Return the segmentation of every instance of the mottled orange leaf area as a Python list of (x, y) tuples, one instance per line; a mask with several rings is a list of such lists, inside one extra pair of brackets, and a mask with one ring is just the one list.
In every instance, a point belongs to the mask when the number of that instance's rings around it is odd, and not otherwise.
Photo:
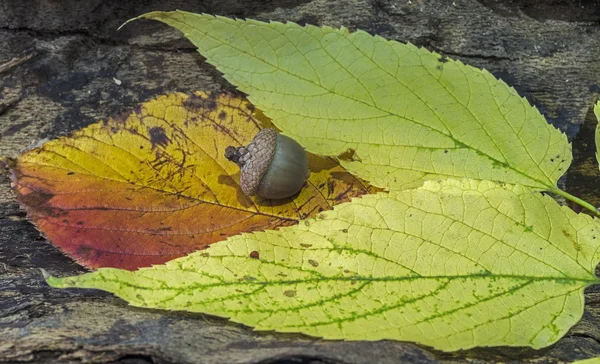
[(372, 192), (372, 188), (352, 176), (331, 159), (313, 155), (309, 156), (311, 176), (299, 194), (291, 199), (275, 201), (247, 197), (239, 188), (239, 168), (223, 156), (226, 146), (246, 145), (261, 127), (269, 126), (246, 100), (229, 95), (209, 95), (199, 92), (193, 95), (173, 94), (159, 97), (142, 105), (130, 114), (98, 123), (25, 153), (12, 163), (13, 186), (21, 203), (27, 210), (31, 219), (50, 241), (86, 267), (116, 267), (130, 269), (161, 263), (182, 256), (238, 233), (270, 229), (296, 224), (298, 220), (314, 215), (352, 197)]

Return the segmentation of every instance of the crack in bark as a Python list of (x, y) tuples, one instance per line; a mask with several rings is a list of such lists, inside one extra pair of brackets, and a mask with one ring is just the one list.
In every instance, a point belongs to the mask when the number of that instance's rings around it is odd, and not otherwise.
[(576, 332), (578, 333), (573, 333), (567, 336), (570, 336), (568, 337), (583, 338), (587, 338), (591, 339), (598, 344), (600, 344), (600, 338), (597, 337), (588, 333), (582, 332)]

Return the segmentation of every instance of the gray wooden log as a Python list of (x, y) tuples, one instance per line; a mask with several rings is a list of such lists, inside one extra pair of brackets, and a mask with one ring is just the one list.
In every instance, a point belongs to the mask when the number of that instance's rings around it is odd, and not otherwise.
[[(549, 121), (573, 139), (585, 119), (589, 122), (575, 140), (576, 167), (567, 175), (566, 184), (570, 192), (583, 194), (599, 206), (598, 170), (593, 157), (593, 118), (590, 109), (600, 90), (600, 1), (467, 0), (237, 0), (209, 0), (202, 2), (179, 0), (142, 1), (104, 0), (0, 0), (0, 154), (13, 157), (33, 142), (63, 135), (89, 124), (124, 111), (155, 96), (175, 91), (207, 90), (212, 91), (233, 90), (211, 66), (207, 65), (180, 33), (158, 23), (140, 20), (117, 33), (116, 28), (125, 20), (148, 11), (177, 9), (239, 17), (357, 28), (395, 40), (415, 43), (475, 66), (486, 68), (513, 86), (542, 111)], [(0, 361), (12, 362), (245, 363), (387, 363), (404, 362), (427, 363), (445, 360), (452, 362), (519, 361), (560, 362), (600, 355), (600, 289), (590, 288), (586, 293), (586, 309), (583, 319), (557, 345), (538, 351), (526, 348), (484, 348), (445, 354), (407, 342), (330, 342), (301, 336), (254, 332), (249, 328), (204, 315), (155, 311), (128, 307), (126, 303), (100, 291), (51, 289), (43, 282), (40, 267), (59, 277), (84, 272), (39, 235), (15, 202), (5, 175), (0, 180)]]

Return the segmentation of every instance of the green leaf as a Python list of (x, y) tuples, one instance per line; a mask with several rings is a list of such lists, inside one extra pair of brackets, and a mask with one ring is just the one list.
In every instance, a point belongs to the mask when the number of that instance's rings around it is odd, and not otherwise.
[(448, 180), (440, 183), (429, 181), (420, 189), (364, 196), (297, 225), (278, 230), (235, 236), (189, 256), (135, 272), (113, 269), (100, 269), (96, 272), (69, 278), (49, 278), (47, 282), (56, 287), (98, 288), (113, 292), (136, 306), (199, 312), (225, 317), (261, 330), (301, 333), (331, 339), (364, 340), (392, 339), (419, 342), (442, 350), (501, 345), (543, 347), (556, 342), (583, 314), (585, 286), (598, 283), (593, 271), (599, 259), (600, 229), (592, 218), (560, 206), (552, 199), (519, 186), (497, 185), (490, 182)]
[(595, 357), (593, 358), (589, 358), (589, 359), (573, 361), (572, 364), (600, 364), (600, 357)]
[(454, 177), (497, 181), (528, 186), (535, 189), (554, 190), (558, 178), (567, 170), (572, 158), (570, 145), (563, 134), (548, 124), (542, 115), (513, 89), (484, 70), (477, 69), (409, 44), (403, 44), (359, 31), (355, 32), (327, 27), (302, 26), (292, 23), (245, 21), (177, 11), (148, 13), (139, 17), (158, 20), (179, 29), (198, 49), (208, 62), (216, 66), (230, 82), (249, 95), (249, 100), (266, 113), (283, 132), (297, 140), (309, 151), (317, 154), (335, 156), (346, 153), (352, 160), (343, 162), (344, 167), (377, 186), (394, 189), (421, 186), (424, 180)]
[(597, 160), (600, 165), (600, 101), (598, 101), (595, 106), (594, 109), (594, 113), (598, 122), (595, 132), (596, 157)]

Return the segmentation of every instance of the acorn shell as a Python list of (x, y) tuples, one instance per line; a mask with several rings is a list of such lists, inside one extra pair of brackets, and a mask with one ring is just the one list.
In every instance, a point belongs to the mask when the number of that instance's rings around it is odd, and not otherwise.
[(267, 172), (275, 154), (278, 134), (276, 130), (268, 128), (259, 131), (248, 145), (240, 148), (240, 157), (237, 162), (240, 167), (241, 172), (240, 179), (240, 185), (244, 193), (249, 196), (253, 196), (257, 194), (258, 188), (263, 177)]
[(300, 191), (309, 175), (307, 153), (296, 141), (284, 135), (279, 134), (277, 135), (275, 152), (271, 162), (258, 187), (257, 194), (262, 197), (270, 199), (280, 199), (292, 196)]
[(305, 150), (294, 140), (286, 136), (278, 134), (276, 130), (268, 128), (260, 131), (248, 146), (242, 147), (238, 163), (241, 167), (240, 185), (244, 193), (250, 196), (257, 195), (269, 199), (280, 199), (289, 197), (297, 193), (301, 189), (309, 175), (307, 154)]

